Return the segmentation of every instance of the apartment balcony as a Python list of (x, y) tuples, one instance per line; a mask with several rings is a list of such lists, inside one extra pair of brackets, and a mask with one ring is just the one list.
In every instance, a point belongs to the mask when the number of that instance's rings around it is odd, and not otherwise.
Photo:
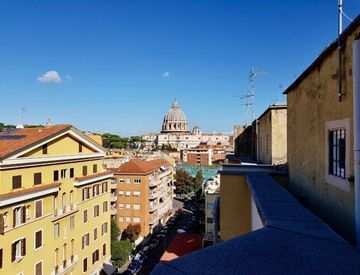
[[(172, 274), (176, 275), (185, 274), (191, 275), (200, 274), (245, 274), (249, 275), (262, 274), (315, 274), (319, 275), (336, 274), (360, 274), (360, 256), (354, 247), (349, 244), (332, 230), (329, 226), (307, 209), (302, 206), (295, 198), (270, 176), (251, 168), (248, 174), (244, 174), (244, 170), (236, 171), (234, 167), (232, 169), (220, 171), (222, 178), (221, 188), (223, 197), (221, 201), (226, 200), (226, 204), (220, 204), (220, 223), (221, 237), (226, 241), (198, 252), (157, 266), (151, 274), (158, 275)], [(234, 188), (233, 176), (239, 176), (238, 185)], [(229, 210), (236, 208), (235, 212)], [(234, 217), (234, 212), (239, 216)], [(230, 209), (226, 207), (230, 205)]]
[(111, 199), (110, 197), (111, 202), (116, 202), (117, 200), (117, 196), (115, 194), (111, 194)]
[(67, 205), (61, 208), (58, 208), (54, 210), (54, 216), (52, 220), (52, 221), (56, 221), (63, 218), (73, 214), (80, 210), (78, 208), (78, 206), (77, 205), (72, 203), (72, 204)]
[(150, 191), (149, 194), (149, 199), (152, 200), (158, 198), (159, 194), (160, 193), (156, 190), (157, 191)]
[(117, 213), (117, 208), (115, 207), (111, 207), (111, 215), (116, 215)]
[(78, 261), (78, 256), (71, 256), (70, 258), (62, 261), (61, 265), (57, 265), (51, 273), (51, 275), (63, 275), (73, 270)]
[(149, 211), (152, 212), (158, 209), (158, 208), (160, 204), (154, 201), (155, 202), (150, 202), (149, 207)]
[(158, 177), (151, 176), (149, 179), (149, 187), (153, 187), (159, 185), (160, 183), (160, 181)]
[(117, 189), (117, 185), (118, 185), (116, 181), (114, 180), (113, 179), (110, 183), (110, 188), (113, 189)]
[(159, 220), (159, 216), (157, 212), (150, 214), (149, 219), (149, 224), (152, 225), (157, 224)]

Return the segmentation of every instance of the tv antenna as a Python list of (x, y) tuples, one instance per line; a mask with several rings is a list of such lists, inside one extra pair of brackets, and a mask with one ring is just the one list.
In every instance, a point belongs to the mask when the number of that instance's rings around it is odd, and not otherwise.
[(247, 91), (245, 95), (239, 97), (239, 99), (244, 101), (245, 102), (240, 105), (244, 106), (247, 114), (247, 117), (251, 120), (246, 122), (248, 123), (246, 124), (251, 124), (254, 119), (255, 121), (255, 114), (254, 107), (255, 103), (256, 87), (256, 80), (259, 75), (263, 74), (267, 74), (267, 72), (265, 71), (260, 70), (256, 70), (253, 68), (251, 68), (248, 77), (248, 84)]

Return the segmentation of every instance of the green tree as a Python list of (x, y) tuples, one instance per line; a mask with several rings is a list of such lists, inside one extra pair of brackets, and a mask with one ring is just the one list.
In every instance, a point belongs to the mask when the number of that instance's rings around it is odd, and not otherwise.
[(119, 267), (120, 267), (125, 264), (128, 260), (128, 258), (133, 248), (133, 247), (132, 243), (128, 240), (124, 240), (118, 241), (119, 240), (115, 241), (112, 241), (111, 246), (111, 250), (112, 260), (115, 265)]
[(198, 169), (198, 171), (197, 172), (194, 180), (195, 190), (197, 190), (201, 189), (204, 179), (203, 176), (202, 169)]
[(116, 223), (112, 220), (111, 223), (111, 241), (117, 241), (119, 237), (120, 233), (120, 231)]

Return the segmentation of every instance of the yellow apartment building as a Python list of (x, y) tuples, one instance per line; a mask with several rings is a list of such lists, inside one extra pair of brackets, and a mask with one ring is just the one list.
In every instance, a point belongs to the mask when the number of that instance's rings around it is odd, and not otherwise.
[(80, 131), (70, 125), (55, 125), (41, 128), (10, 129), (0, 132), (0, 274), (13, 275), (23, 275), (100, 274), (104, 263), (110, 262), (110, 182), (111, 174), (105, 172), (102, 163), (105, 153), (103, 148)]
[(351, 242), (355, 242), (355, 196), (356, 180), (354, 168), (354, 123), (354, 105), (353, 72), (353, 44), (360, 31), (360, 15), (344, 31), (340, 37), (341, 46), (339, 51), (339, 40), (334, 40), (286, 90), (288, 106), (288, 161), (290, 182), (289, 189), (300, 198), (303, 203), (334, 228), (338, 233)]
[(287, 105), (270, 105), (265, 111), (257, 120), (257, 161), (262, 163), (269, 164), (283, 164), (287, 162)]
[(116, 209), (114, 217), (121, 231), (126, 230), (132, 234), (135, 239), (145, 236), (152, 232), (156, 225), (165, 223), (172, 213), (173, 205), (173, 185), (174, 167), (167, 161), (160, 159), (147, 161), (138, 159), (133, 159), (113, 171), (116, 180), (116, 184), (112, 186), (113, 190), (112, 205), (112, 210)]

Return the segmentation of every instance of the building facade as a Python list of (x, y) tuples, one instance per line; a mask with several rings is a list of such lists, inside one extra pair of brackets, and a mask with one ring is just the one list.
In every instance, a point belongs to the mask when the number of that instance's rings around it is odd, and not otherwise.
[(257, 141), (257, 161), (262, 163), (269, 164), (283, 164), (287, 162), (287, 105), (270, 105), (266, 111), (257, 119), (257, 133), (256, 137)]
[(352, 53), (354, 40), (360, 29), (360, 19), (358, 16), (340, 36), (341, 46), (340, 56), (341, 62), (339, 67), (339, 58), (338, 41), (334, 41), (298, 78), (285, 92), (287, 96), (288, 106), (288, 160), (291, 184), (289, 186), (293, 192), (297, 194), (303, 202), (343, 236), (351, 241), (355, 241), (355, 218), (354, 165), (353, 148), (354, 144), (353, 117), (354, 112), (353, 105), (353, 81), (352, 70), (353, 58)]
[(149, 148), (160, 147), (158, 148), (167, 147), (178, 150), (193, 148), (197, 146), (201, 143), (205, 143), (211, 145), (221, 144), (222, 145), (231, 145), (231, 135), (228, 135), (220, 133), (202, 133), (199, 127), (195, 126), (190, 132), (189, 127), (189, 123), (185, 114), (176, 100), (172, 104), (170, 110), (165, 114), (161, 128), (161, 132), (144, 135), (143, 138), (145, 146)]
[(108, 205), (110, 198), (109, 179), (113, 176), (104, 171), (102, 163), (105, 153), (102, 147), (90, 139), (84, 134), (70, 125), (57, 125), (41, 128), (4, 130), (0, 135), (0, 274), (34, 274), (38, 275), (49, 274), (53, 275), (62, 274), (100, 274), (104, 263), (109, 263), (111, 258), (110, 251), (110, 213)]
[(134, 240), (145, 236), (152, 232), (157, 225), (165, 223), (172, 213), (173, 205), (173, 186), (174, 168), (169, 162), (160, 159), (147, 161), (138, 159), (133, 159), (113, 171), (116, 179), (116, 188), (113, 194), (114, 207), (116, 207), (116, 214), (114, 217), (121, 231), (131, 234)]

